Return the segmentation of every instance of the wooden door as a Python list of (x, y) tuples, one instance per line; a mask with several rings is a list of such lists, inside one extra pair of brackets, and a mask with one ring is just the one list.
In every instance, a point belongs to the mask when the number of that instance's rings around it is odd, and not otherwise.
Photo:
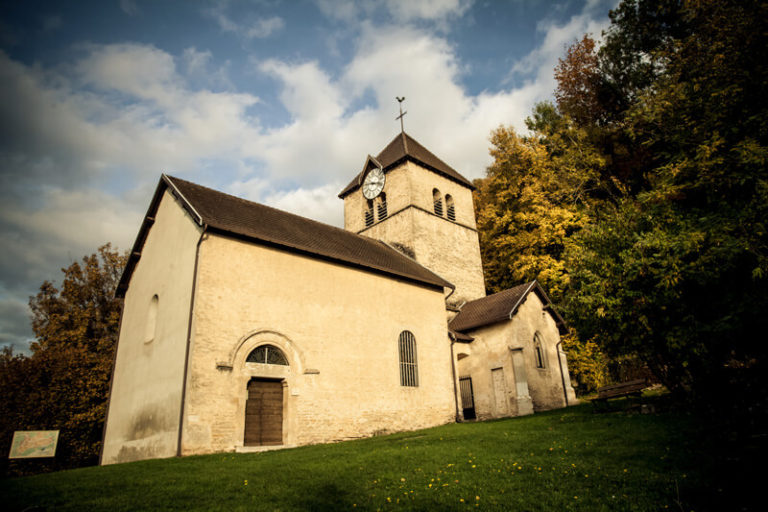
[(472, 382), (470, 377), (459, 378), (460, 385), (460, 389), (463, 412), (463, 416), (465, 420), (476, 419)]
[(246, 402), (245, 419), (244, 446), (274, 445), (283, 445), (282, 433), (283, 415), (283, 383), (279, 381), (256, 379), (252, 379), (248, 384), (248, 397)]

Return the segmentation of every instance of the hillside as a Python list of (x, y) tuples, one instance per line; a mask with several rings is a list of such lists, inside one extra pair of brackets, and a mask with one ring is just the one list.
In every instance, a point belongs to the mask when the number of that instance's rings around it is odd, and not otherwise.
[(88, 468), (0, 481), (0, 491), (11, 511), (37, 506), (49, 510), (348, 510), (406, 509), (415, 510), (459, 510), (469, 506), (483, 510), (700, 510), (722, 499), (728, 491), (711, 485), (713, 462), (702, 445), (705, 433), (692, 417), (672, 412), (641, 414), (622, 411), (596, 414), (589, 403), (566, 410), (557, 410), (526, 417), (480, 423), (453, 424), (431, 429), (336, 444), (311, 446), (256, 454), (220, 454)]

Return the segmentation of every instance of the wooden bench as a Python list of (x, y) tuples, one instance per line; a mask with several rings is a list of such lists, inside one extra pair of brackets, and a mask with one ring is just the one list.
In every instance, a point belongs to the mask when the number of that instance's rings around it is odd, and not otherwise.
[(591, 399), (596, 410), (607, 409), (609, 399), (624, 397), (640, 397), (643, 390), (647, 387), (647, 383), (646, 379), (640, 379), (603, 387), (598, 389), (598, 397)]

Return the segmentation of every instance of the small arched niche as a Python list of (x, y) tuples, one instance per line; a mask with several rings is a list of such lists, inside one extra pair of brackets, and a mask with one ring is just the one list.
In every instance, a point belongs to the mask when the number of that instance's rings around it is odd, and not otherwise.
[(148, 344), (154, 341), (156, 337), (157, 325), (157, 320), (159, 304), (159, 297), (156, 293), (150, 301), (145, 328), (144, 343)]

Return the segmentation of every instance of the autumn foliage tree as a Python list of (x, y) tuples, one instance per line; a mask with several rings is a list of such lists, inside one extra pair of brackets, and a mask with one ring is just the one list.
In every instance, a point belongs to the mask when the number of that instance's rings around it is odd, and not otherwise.
[[(499, 145), (499, 130), (493, 136), (495, 161), (479, 193), (483, 203), (477, 226), (492, 233), (481, 237), (486, 258), (509, 261), (510, 276), (522, 261), (558, 261), (548, 266), (558, 278), (558, 302), (581, 339), (593, 342), (615, 360), (631, 356), (639, 358), (674, 392), (710, 401), (747, 373), (760, 380), (767, 350), (753, 333), (765, 332), (768, 304), (768, 117), (768, 71), (763, 55), (768, 44), (768, 4), (755, 0), (624, 0), (610, 13), (611, 24), (599, 45), (586, 35), (568, 50), (557, 68), (556, 107), (539, 105), (529, 121), (530, 134), (513, 140), (514, 144)], [(580, 222), (563, 231), (535, 227), (555, 224), (565, 208)], [(510, 180), (497, 170), (510, 162), (517, 162), (517, 180)], [(503, 262), (495, 261), (487, 277), (492, 284), (502, 273)], [(536, 201), (508, 201), (510, 197), (524, 196), (535, 191)], [(745, 397), (748, 385), (741, 384), (737, 394)], [(545, 236), (562, 250), (552, 251)], [(538, 216), (540, 222), (522, 223)]]
[[(31, 298), (32, 326), (36, 338), (30, 348), (31, 356), (14, 354), (7, 347), (0, 355), (0, 392), (4, 398), (0, 403), (1, 450), (8, 452), (13, 430), (61, 430), (55, 461), (36, 463), (35, 468), (57, 469), (96, 463), (98, 457), (115, 345), (117, 340), (121, 301), (115, 297), (115, 291), (126, 259), (108, 244), (99, 248), (97, 253), (90, 255), (62, 270), (65, 276), (59, 288), (47, 281), (42, 284), (37, 295)], [(10, 469), (23, 472), (31, 470), (32, 466), (21, 462)]]

